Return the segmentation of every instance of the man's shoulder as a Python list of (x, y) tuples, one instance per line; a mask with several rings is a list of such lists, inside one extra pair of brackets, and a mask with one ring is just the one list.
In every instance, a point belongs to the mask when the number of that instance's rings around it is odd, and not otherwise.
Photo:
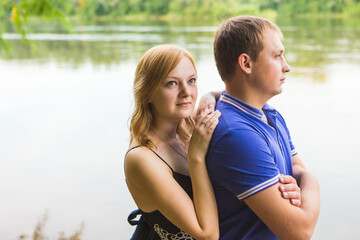
[(219, 102), (215, 108), (221, 112), (221, 117), (219, 118), (219, 122), (213, 134), (212, 141), (213, 145), (218, 145), (220, 140), (224, 140), (230, 138), (231, 140), (236, 139), (247, 139), (249, 134), (256, 138), (260, 136), (261, 134), (258, 128), (252, 119), (245, 113), (235, 108), (228, 104)]
[(221, 112), (221, 116), (219, 120), (220, 123), (224, 123), (229, 127), (240, 126), (251, 125), (251, 120), (250, 122), (247, 115), (245, 112), (241, 111), (230, 105), (225, 103), (219, 102), (216, 106), (216, 110), (218, 110)]
[(240, 112), (235, 112), (228, 108), (223, 108), (225, 109), (220, 110), (221, 114), (218, 125), (215, 130), (214, 135), (230, 136), (234, 136), (241, 137), (245, 135), (255, 133), (253, 134), (258, 134), (259, 130), (255, 123), (250, 119), (244, 113)]
[(263, 133), (249, 123), (245, 121), (236, 121), (230, 120), (229, 122), (227, 118), (224, 119), (220, 119), (219, 123), (213, 135), (209, 150), (209, 152), (216, 151), (225, 151), (229, 153), (228, 151), (235, 153), (235, 152), (244, 150), (246, 152), (251, 151), (255, 148), (258, 148), (263, 145), (268, 145)]

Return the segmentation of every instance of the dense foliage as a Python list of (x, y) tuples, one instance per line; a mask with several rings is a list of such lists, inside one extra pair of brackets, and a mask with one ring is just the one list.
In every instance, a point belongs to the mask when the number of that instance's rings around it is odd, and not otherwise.
[(262, 0), (166, 0), (60, 0), (3, 0), (0, 9), (0, 17), (12, 16), (15, 19), (18, 12), (20, 17), (34, 16), (57, 17), (63, 14), (70, 15), (80, 15), (90, 17), (108, 15), (114, 16), (137, 15), (166, 15), (171, 14), (201, 16), (223, 16), (241, 14), (255, 14), (265, 11), (275, 11), (282, 15), (310, 14), (323, 13), (331, 13), (360, 14), (360, 0)]
[(141, 14), (160, 15), (173, 14), (201, 16), (205, 15), (209, 16), (221, 16), (241, 14), (256, 14), (263, 11), (274, 11), (286, 15), (325, 13), (339, 13), (360, 14), (360, 0), (270, 0), (182, 0), (72, 0), (71, 7), (71, 14), (80, 14), (88, 16), (101, 15), (123, 16), (124, 15)]
[[(54, 20), (60, 22), (64, 25), (67, 25), (67, 16), (80, 16), (84, 18), (92, 18), (97, 16), (124, 17), (132, 16), (136, 17), (143, 16), (183, 16), (187, 18), (205, 17), (210, 17), (215, 18), (219, 17), (243, 14), (259, 15), (264, 14), (278, 15), (278, 17), (287, 16), (314, 14), (331, 14), (354, 15), (360, 15), (360, 0), (264, 0), (176, 0), (0, 0), (2, 2), (0, 6), (0, 19), (11, 20), (15, 25), (17, 30), (23, 37), (23, 41), (26, 41), (25, 36), (28, 19), (32, 17), (42, 18), (46, 20)], [(4, 30), (0, 28), (0, 47), (7, 47), (6, 42), (2, 38), (1, 34)]]

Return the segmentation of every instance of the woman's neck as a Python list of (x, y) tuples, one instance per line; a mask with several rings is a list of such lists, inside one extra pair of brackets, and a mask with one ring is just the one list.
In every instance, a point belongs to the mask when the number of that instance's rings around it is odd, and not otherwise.
[(158, 136), (165, 141), (168, 141), (172, 139), (175, 139), (177, 135), (177, 129), (178, 123), (166, 121), (156, 121), (153, 126), (152, 131)]
[(186, 144), (182, 141), (180, 136), (178, 136), (177, 131), (178, 125), (180, 121), (180, 119), (177, 121), (170, 121), (164, 118), (153, 119), (155, 120), (152, 129), (152, 137), (154, 141), (155, 141), (157, 146), (163, 149), (168, 149), (165, 151), (169, 151), (172, 152), (172, 156), (176, 156), (177, 155), (182, 157), (186, 162), (187, 156), (187, 148)]

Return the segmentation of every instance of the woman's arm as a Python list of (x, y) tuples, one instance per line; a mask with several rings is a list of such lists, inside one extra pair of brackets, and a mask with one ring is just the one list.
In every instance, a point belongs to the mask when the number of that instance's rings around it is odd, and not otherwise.
[(125, 162), (125, 172), (129, 189), (136, 203), (140, 209), (146, 212), (150, 212), (158, 210), (175, 225), (191, 236), (196, 239), (219, 239), (219, 229), (216, 203), (211, 183), (207, 173), (205, 162), (205, 157), (212, 133), (216, 126), (220, 115), (218, 111), (210, 113), (212, 111), (208, 110), (201, 114), (200, 121), (197, 122), (190, 142), (188, 154), (188, 162), (193, 188), (193, 201), (175, 180), (170, 169), (147, 148), (140, 147), (129, 152), (126, 157)]
[(219, 231), (217, 209), (216, 202), (211, 182), (208, 175), (205, 162), (206, 155), (211, 137), (214, 130), (218, 123), (218, 119), (221, 115), (219, 111), (211, 112), (213, 111), (208, 109), (203, 111), (199, 114), (190, 143), (188, 153), (188, 163), (193, 189), (193, 198), (195, 209), (201, 229), (204, 235), (200, 237), (215, 239), (218, 239), (219, 235)]

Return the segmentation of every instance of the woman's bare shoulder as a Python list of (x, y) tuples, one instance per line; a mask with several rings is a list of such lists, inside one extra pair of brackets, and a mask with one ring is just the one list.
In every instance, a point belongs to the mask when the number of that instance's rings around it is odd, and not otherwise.
[(136, 203), (143, 211), (150, 212), (158, 208), (159, 198), (161, 198), (162, 192), (168, 185), (177, 184), (174, 180), (170, 169), (157, 155), (148, 148), (144, 147), (136, 147), (128, 152), (125, 158), (125, 173), (128, 187)]
[(140, 167), (141, 166), (152, 159), (156, 156), (149, 148), (142, 146), (138, 146), (134, 147), (130, 146), (128, 151), (125, 157), (125, 165), (136, 166)]
[(125, 172), (128, 178), (131, 175), (136, 175), (140, 174), (145, 175), (151, 175), (159, 173), (158, 171), (161, 171), (171, 172), (167, 165), (151, 150), (147, 147), (141, 146), (134, 148), (130, 146), (129, 150), (125, 158)]

